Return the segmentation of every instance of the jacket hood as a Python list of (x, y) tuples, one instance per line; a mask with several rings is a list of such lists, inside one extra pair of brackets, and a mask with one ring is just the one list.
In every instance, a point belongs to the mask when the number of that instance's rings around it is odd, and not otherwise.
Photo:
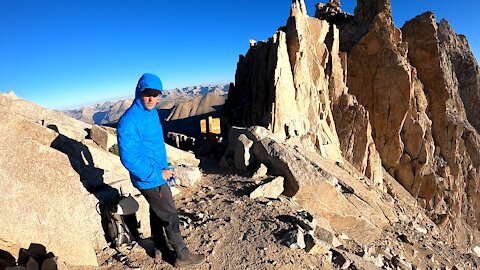
[(155, 89), (160, 91), (164, 90), (163, 89), (162, 83), (159, 77), (153, 74), (147, 73), (146, 73), (142, 75), (142, 76), (138, 81), (135, 93), (135, 98), (138, 99), (141, 97), (140, 93), (145, 89), (149, 88), (151, 89)]

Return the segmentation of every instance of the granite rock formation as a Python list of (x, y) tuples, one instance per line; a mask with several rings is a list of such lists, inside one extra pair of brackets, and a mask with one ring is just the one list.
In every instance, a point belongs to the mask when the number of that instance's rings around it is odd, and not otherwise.
[[(366, 108), (371, 116), (372, 134), (384, 168), (414, 196), (427, 211), (432, 219), (450, 234), (449, 241), (463, 248), (468, 248), (475, 244), (478, 237), (477, 212), (478, 200), (477, 196), (479, 143), (478, 134), (467, 121), (467, 116), (474, 124), (479, 118), (475, 113), (478, 106), (474, 106), (480, 92), (478, 85), (478, 66), (465, 39), (455, 34), (444, 20), (438, 26), (432, 13), (426, 13), (405, 24), (401, 31), (394, 26), (391, 12), (390, 1), (358, 1), (354, 19), (340, 26), (346, 31), (340, 37), (345, 36), (354, 29), (361, 34), (352, 42), (351, 36), (346, 42), (345, 48), (348, 52), (348, 65), (347, 85), (350, 93), (356, 96), (358, 102)], [(470, 99), (462, 102), (461, 95)], [(469, 109), (465, 114), (464, 103)]]
[(77, 174), (70, 164), (68, 156), (50, 147), (57, 137), (57, 132), (27, 120), (23, 117), (6, 110), (0, 106), (0, 175), (1, 179), (0, 184), (0, 202), (2, 206), (0, 224), (0, 249), (6, 250), (13, 254), (18, 254), (21, 247), (27, 248), (31, 243), (45, 243), (48, 249), (70, 264), (77, 265), (98, 265), (94, 249), (96, 244), (94, 239), (101, 239), (101, 232), (100, 218), (95, 211), (95, 198), (87, 193), (83, 188)]
[(478, 132), (478, 102), (480, 93), (478, 65), (464, 37), (455, 33), (444, 19), (438, 25), (432, 13), (426, 13), (406, 23), (402, 30), (394, 27), (390, 0), (358, 0), (354, 16), (341, 12), (339, 0), (317, 5), (316, 18), (307, 17), (304, 1), (293, 0), (287, 25), (280, 28), (269, 41), (252, 44), (247, 54), (239, 59), (235, 81), (226, 104), (226, 114), (231, 125), (247, 127), (257, 125), (267, 128), (278, 138), (289, 144), (312, 150), (331, 160), (341, 161), (337, 154), (341, 153), (346, 165), (350, 164), (371, 179), (382, 190), (384, 178), (392, 176), (413, 196), (446, 235), (449, 243), (463, 250), (472, 249), (479, 239), (478, 220), (480, 211), (478, 194), (479, 176), (480, 138)]
[(275, 35), (266, 42), (260, 42), (252, 46), (245, 57), (240, 57), (235, 78), (236, 82), (234, 88), (230, 90), (227, 106), (227, 110), (231, 115), (228, 122), (232, 125), (243, 126), (261, 125), (268, 128), (277, 136), (294, 144), (298, 143), (309, 149), (318, 151), (334, 160), (341, 160), (341, 156), (338, 139), (333, 118), (327, 77), (329, 53), (326, 41), (329, 30), (329, 23), (308, 16), (303, 1), (295, 1), (292, 5), (291, 14), (286, 27), (279, 29)]
[[(454, 58), (458, 56), (450, 48), (450, 40), (456, 38), (446, 22), (437, 24), (435, 17), (432, 13), (425, 13), (409, 21), (401, 28), (405, 39), (409, 44), (408, 58), (418, 71), (418, 76), (424, 85), (424, 91), (427, 98), (430, 118), (432, 119), (432, 135), (435, 145), (434, 157), (431, 161), (433, 172), (423, 182), (428, 182), (419, 189), (415, 189), (416, 181), (411, 189), (414, 194), (418, 192), (420, 198), (425, 199), (425, 206), (437, 223), (441, 223), (445, 229), (457, 231), (457, 235), (452, 239), (459, 245), (464, 244), (471, 245), (477, 242), (480, 216), (478, 187), (480, 179), (480, 137), (477, 130), (468, 122), (468, 115), (477, 123), (479, 117), (472, 115), (472, 103), (479, 94), (478, 84), (470, 84), (473, 77), (478, 79), (480, 73), (474, 69), (469, 71), (470, 75), (465, 73), (460, 67), (468, 63)], [(473, 99), (465, 103), (469, 106), (470, 115), (466, 113), (464, 103), (461, 97), (462, 92), (470, 94)]]

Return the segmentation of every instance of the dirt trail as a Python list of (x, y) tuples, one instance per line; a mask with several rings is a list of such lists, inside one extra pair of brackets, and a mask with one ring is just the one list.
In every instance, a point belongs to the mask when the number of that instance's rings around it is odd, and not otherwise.
[[(249, 195), (257, 185), (251, 178), (230, 174), (209, 173), (203, 175), (202, 179), (198, 186), (190, 189), (183, 189), (181, 194), (175, 197), (175, 202), (179, 210), (182, 233), (191, 251), (206, 254), (206, 262), (194, 269), (324, 269), (323, 264), (324, 256), (316, 255), (310, 255), (303, 250), (294, 250), (280, 244), (281, 231), (291, 228), (290, 216), (296, 216), (295, 204), (285, 197), (275, 200), (260, 198), (250, 200)], [(133, 265), (139, 266), (143, 269), (176, 269), (169, 262), (154, 264), (150, 242), (145, 249), (140, 246), (129, 252), (124, 250)], [(97, 253), (101, 269), (129, 269), (124, 264), (113, 258), (111, 249), (106, 249)]]

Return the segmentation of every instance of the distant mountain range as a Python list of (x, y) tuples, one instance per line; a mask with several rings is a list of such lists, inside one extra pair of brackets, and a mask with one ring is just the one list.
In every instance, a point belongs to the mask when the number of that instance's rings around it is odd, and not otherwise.
[(228, 94), (229, 84), (224, 85), (202, 86), (193, 86), (182, 88), (176, 88), (169, 90), (163, 91), (163, 98), (171, 99), (175, 99), (189, 97), (193, 98), (199, 96), (204, 96), (209, 93), (215, 93), (220, 96)]
[[(229, 84), (223, 85), (193, 86), (182, 88), (176, 88), (168, 90), (164, 90), (160, 100), (157, 106), (162, 119), (175, 120), (197, 115), (202, 114), (206, 114), (218, 110), (219, 106), (223, 105), (227, 96), (229, 88)], [(62, 110), (63, 113), (73, 118), (90, 124), (105, 125), (114, 125), (133, 102), (133, 99), (124, 99), (116, 101), (109, 101), (89, 106), (82, 107), (78, 109)]]

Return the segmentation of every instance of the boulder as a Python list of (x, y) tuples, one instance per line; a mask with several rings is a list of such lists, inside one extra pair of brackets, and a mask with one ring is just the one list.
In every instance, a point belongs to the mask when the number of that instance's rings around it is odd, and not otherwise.
[(259, 167), (252, 176), (252, 179), (261, 179), (267, 176), (268, 169), (262, 162)]
[[(60, 260), (64, 261), (71, 265), (98, 265), (95, 252), (96, 242), (103, 235), (98, 235), (102, 230), (100, 217), (96, 211), (96, 202), (95, 197), (87, 193), (80, 182), (79, 176), (71, 166), (68, 156), (50, 147), (51, 143), (56, 139), (57, 133), (52, 130), (30, 121), (14, 113), (7, 111), (0, 107), (0, 132), (1, 136), (0, 145), (0, 189), (10, 191), (0, 194), (0, 204), (12, 206), (0, 209), (0, 228), (0, 239), (6, 240), (10, 247), (27, 247), (32, 243), (39, 243), (58, 256)], [(20, 250), (13, 250), (2, 245), (0, 249), (6, 250), (12, 254), (18, 254)]]
[(323, 241), (316, 238), (316, 237), (309, 234), (305, 234), (307, 235), (304, 235), (305, 247), (305, 251), (306, 251), (310, 254), (318, 254), (322, 255), (328, 253), (331, 247), (330, 245)]
[(196, 158), (194, 154), (186, 151), (181, 150), (172, 146), (165, 144), (166, 147), (168, 160), (173, 164), (177, 165), (182, 165), (189, 166), (198, 167), (200, 163), (200, 160)]
[(104, 150), (109, 150), (113, 145), (117, 144), (116, 130), (112, 128), (95, 125), (92, 125), (92, 127), (90, 131), (90, 136), (92, 140)]
[(268, 182), (258, 187), (250, 194), (250, 198), (254, 199), (255, 198), (262, 197), (267, 198), (276, 199), (281, 195), (284, 190), (284, 179), (281, 175)]
[(293, 249), (303, 249), (306, 247), (304, 238), (304, 234), (303, 230), (299, 227), (298, 226), (295, 228), (287, 231), (282, 235), (281, 239), (281, 243), (286, 246)]
[(201, 180), (202, 175), (199, 168), (198, 167), (182, 166), (178, 166), (176, 167), (175, 168), (177, 185), (178, 184), (182, 186), (187, 187), (195, 186), (197, 182)]
[[(222, 163), (227, 167), (231, 166), (236, 168), (236, 160), (238, 160), (240, 167), (242, 162), (247, 163), (253, 165), (254, 161), (253, 157), (250, 153), (251, 144), (249, 147), (249, 141), (256, 142), (268, 136), (273, 136), (271, 132), (267, 129), (263, 127), (258, 126), (254, 126), (247, 128), (234, 126), (230, 128), (228, 136), (228, 145), (226, 149), (222, 158)], [(242, 139), (245, 143), (239, 142), (239, 137), (243, 135)], [(244, 147), (243, 149), (242, 147), (244, 144), (248, 146), (248, 150)], [(247, 158), (245, 162), (245, 155), (249, 155)]]
[(298, 148), (293, 148), (284, 143), (278, 142), (268, 137), (255, 143), (252, 147), (256, 160), (267, 165), (273, 175), (283, 176), (285, 181), (283, 194), (293, 197), (301, 206), (314, 215), (324, 217), (336, 231), (344, 232), (360, 243), (370, 243), (380, 236), (385, 226), (396, 220), (391, 204), (382, 200), (381, 193), (376, 190), (372, 190), (343, 170), (319, 155)]

